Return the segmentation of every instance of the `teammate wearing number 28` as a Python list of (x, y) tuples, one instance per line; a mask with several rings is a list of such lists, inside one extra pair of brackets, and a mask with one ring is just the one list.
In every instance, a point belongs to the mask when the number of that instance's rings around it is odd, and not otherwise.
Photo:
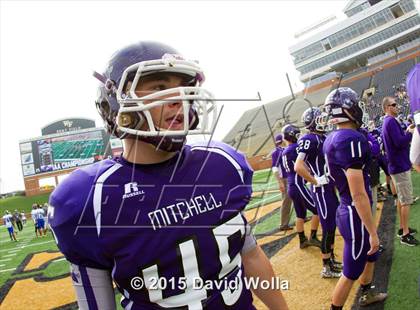
[[(208, 134), (213, 131), (217, 115), (217, 108), (211, 94), (201, 87), (204, 80), (203, 72), (196, 62), (184, 60), (173, 48), (156, 42), (141, 42), (124, 48), (114, 54), (103, 74), (94, 74), (101, 82), (96, 104), (109, 132), (122, 139), (124, 150), (121, 157), (106, 160), (75, 171), (59, 185), (50, 198), (49, 220), (60, 249), (71, 264), (71, 272), (79, 307), (83, 309), (115, 309), (113, 281), (122, 295), (121, 305), (126, 309), (254, 309), (251, 292), (244, 286), (244, 277), (258, 277), (262, 280), (274, 278), (274, 273), (269, 261), (255, 241), (242, 213), (251, 197), (252, 171), (243, 155), (225, 144), (213, 142), (189, 145), (185, 143), (187, 134)], [(270, 309), (288, 309), (280, 291), (255, 289), (255, 293)], [(224, 286), (198, 288), (192, 285), (201, 279), (205, 282), (236, 281), (237, 289), (232, 291)]]
[(335, 278), (340, 277), (342, 264), (334, 260), (334, 244), (336, 225), (335, 219), (336, 217), (336, 210), (339, 203), (335, 191), (333, 180), (329, 177), (324, 157), (323, 148), (323, 144), (326, 138), (325, 133), (326, 126), (323, 122), (323, 114), (319, 108), (311, 107), (306, 110), (302, 115), (302, 121), (306, 128), (310, 131), (298, 139), (297, 157), (295, 165), (295, 169), (296, 173), (312, 184), (311, 189), (312, 198), (317, 209), (322, 229), (322, 242), (321, 247), (323, 262), (323, 268), (321, 274), (322, 278)]

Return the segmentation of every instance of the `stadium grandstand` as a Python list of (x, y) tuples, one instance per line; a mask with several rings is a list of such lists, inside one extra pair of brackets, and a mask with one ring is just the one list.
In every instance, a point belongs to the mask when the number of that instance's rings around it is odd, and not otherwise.
[(304, 86), (302, 90), (245, 112), (225, 137), (223, 141), (246, 153), (254, 169), (268, 168), (270, 164), (266, 157), (274, 147), (273, 138), (286, 122), (299, 125), (302, 112), (308, 107), (322, 105), (327, 94), (339, 85), (349, 87), (355, 90), (365, 103), (365, 109), (371, 119), (378, 125), (382, 114), (381, 101), (386, 96), (396, 96), (400, 99), (405, 116), (409, 111), (403, 100), (407, 100), (403, 87), (407, 73), (412, 66), (420, 61), (420, 18), (418, 4), (412, 0), (399, 0), (381, 1), (356, 0), (348, 2), (344, 9), (344, 20), (338, 20), (334, 17), (327, 18), (295, 35), (297, 41), (288, 49)]

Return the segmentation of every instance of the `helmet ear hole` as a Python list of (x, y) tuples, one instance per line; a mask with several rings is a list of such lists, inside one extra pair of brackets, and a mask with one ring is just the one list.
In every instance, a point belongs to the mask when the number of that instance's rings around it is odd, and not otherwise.
[(118, 114), (117, 118), (117, 122), (118, 126), (137, 130), (140, 130), (140, 128), (143, 124), (145, 119), (142, 113), (140, 112), (129, 112), (127, 113), (122, 113)]
[(99, 99), (95, 102), (96, 106), (97, 109), (100, 115), (104, 118), (108, 118), (110, 113), (111, 109), (109, 102), (102, 97), (103, 98), (97, 98)]

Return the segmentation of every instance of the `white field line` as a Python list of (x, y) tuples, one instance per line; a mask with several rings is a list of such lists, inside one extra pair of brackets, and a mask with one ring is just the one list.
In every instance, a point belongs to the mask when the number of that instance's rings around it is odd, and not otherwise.
[(11, 260), (11, 258), (8, 258), (4, 259), (0, 259), (0, 262), (9, 261)]
[(13, 254), (2, 255), (4, 256), (1, 256), (5, 258), (6, 257), (10, 257), (16, 255), (15, 253), (11, 253)]
[(281, 196), (281, 194), (277, 194), (275, 195), (271, 195), (273, 196), (266, 197), (260, 201), (256, 201), (252, 203), (247, 205), (247, 208), (251, 207), (257, 204), (262, 204), (266, 201), (272, 199), (274, 199), (276, 197)]
[(14, 270), (17, 268), (12, 268), (10, 269), (0, 270), (0, 273)]
[[(50, 240), (48, 241), (35, 243), (27, 244), (28, 243), (22, 244), (18, 244), (18, 247), (16, 248), (20, 248), (20, 249), (28, 247), (33, 246), (39, 245), (51, 242), (54, 242), (54, 240)], [(6, 252), (12, 250), (10, 249), (2, 249), (4, 250), (0, 250), (0, 252)]]

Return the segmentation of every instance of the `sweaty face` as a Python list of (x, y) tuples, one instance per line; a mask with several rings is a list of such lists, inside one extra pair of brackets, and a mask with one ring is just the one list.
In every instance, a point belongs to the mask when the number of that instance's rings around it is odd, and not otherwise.
[[(141, 78), (136, 88), (135, 92), (137, 96), (141, 97), (169, 89), (185, 86), (193, 86), (193, 79), (189, 76), (173, 73), (155, 73)], [(184, 130), (184, 117), (188, 117), (188, 115), (184, 116), (182, 101), (175, 101), (153, 108), (149, 110), (154, 123), (155, 127), (166, 130)], [(173, 92), (164, 96), (160, 96), (152, 100), (143, 102), (149, 104), (158, 100), (166, 99), (169, 100), (169, 98), (180, 95), (180, 92)], [(148, 125), (144, 124), (142, 129), (146, 130), (148, 129)]]

